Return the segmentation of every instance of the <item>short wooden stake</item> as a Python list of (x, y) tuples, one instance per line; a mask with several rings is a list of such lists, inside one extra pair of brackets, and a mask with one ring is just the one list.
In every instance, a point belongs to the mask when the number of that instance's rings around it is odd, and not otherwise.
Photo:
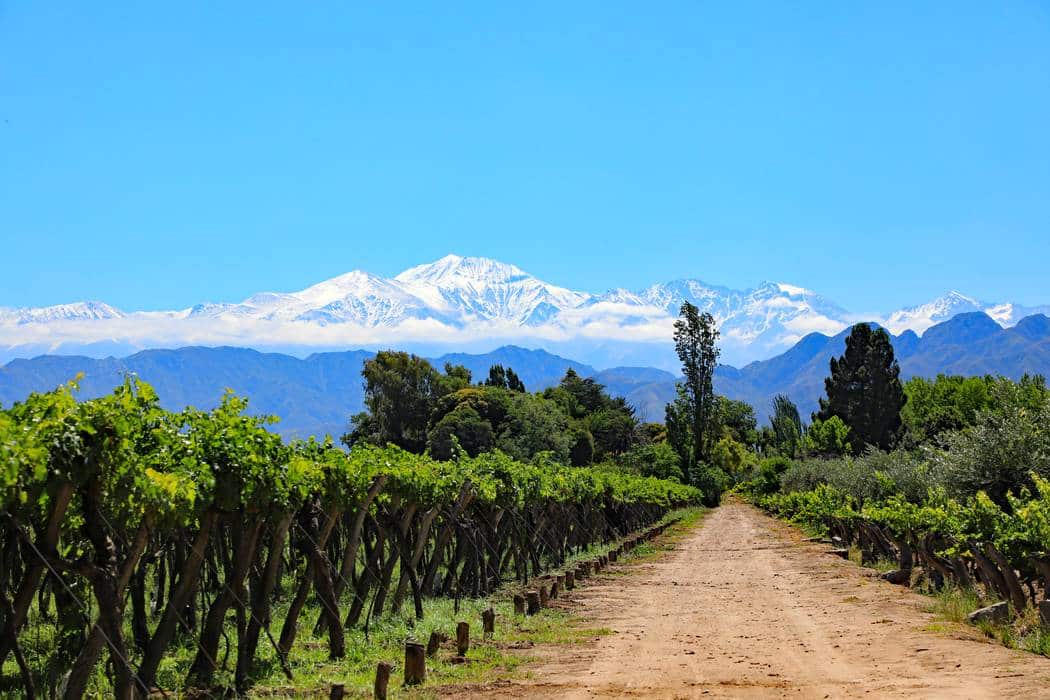
[(559, 597), (561, 583), (565, 577), (559, 576), (555, 582), (551, 584), (550, 591), (550, 598), (555, 599)]
[(431, 635), (430, 635), (426, 649), (426, 656), (432, 658), (436, 655), (441, 645), (447, 638), (444, 633), (437, 631), (432, 631)]
[(495, 612), (490, 608), (482, 612), (483, 630), (483, 639), (492, 639), (494, 636)]
[(342, 700), (345, 694), (345, 688), (344, 684), (332, 684), (330, 691), (330, 700)]
[(538, 590), (539, 596), (539, 603), (541, 608), (545, 608), (548, 607), (549, 601), (549, 597), (548, 588), (545, 583), (541, 584)]
[(617, 550), (612, 550), (609, 555), (609, 562), (614, 563), (618, 561), (618, 554)]
[(540, 610), (540, 597), (538, 591), (528, 591), (526, 594), (527, 610), (527, 614), (531, 616), (537, 614)]
[(379, 662), (377, 665), (374, 686), (374, 698), (377, 700), (386, 700), (387, 696), (387, 689), (392, 668), (392, 664), (385, 662)]
[(571, 570), (565, 572), (564, 576), (565, 582), (565, 586), (566, 590), (573, 590), (575, 585), (575, 573)]
[(464, 621), (460, 621), (457, 625), (456, 636), (458, 656), (465, 657), (469, 649), (470, 644), (469, 637), (469, 624)]
[(516, 615), (525, 615), (525, 598), (520, 594), (515, 594), (513, 597), (514, 611)]
[(405, 666), (404, 671), (405, 685), (409, 686), (423, 684), (426, 679), (426, 662), (425, 649), (422, 643), (411, 641), (407, 641), (405, 647)]

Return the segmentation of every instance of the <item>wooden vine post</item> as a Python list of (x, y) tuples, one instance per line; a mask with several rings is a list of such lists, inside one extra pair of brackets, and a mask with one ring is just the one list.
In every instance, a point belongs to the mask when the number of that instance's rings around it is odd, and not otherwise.
[(436, 655), (441, 645), (447, 637), (444, 633), (437, 631), (432, 631), (431, 635), (430, 635), (426, 649), (426, 656), (432, 658)]
[(567, 570), (564, 575), (565, 585), (566, 590), (573, 590), (575, 586), (575, 573), (571, 570)]
[(514, 594), (513, 599), (514, 611), (516, 615), (525, 615), (525, 598), (520, 594)]
[(386, 700), (389, 680), (392, 668), (392, 664), (385, 662), (379, 662), (377, 665), (374, 686), (374, 698), (377, 700)]
[(530, 616), (537, 614), (540, 610), (540, 596), (538, 591), (529, 591), (526, 593), (527, 613)]
[(494, 637), (495, 621), (495, 612), (491, 607), (482, 612), (483, 632), (483, 639), (491, 639)]
[(464, 658), (469, 650), (470, 643), (469, 638), (469, 623), (460, 620), (457, 625), (456, 635), (457, 649), (458, 655)]
[(405, 647), (404, 685), (408, 686), (420, 685), (426, 681), (426, 659), (424, 646), (420, 643), (413, 641), (407, 641)]

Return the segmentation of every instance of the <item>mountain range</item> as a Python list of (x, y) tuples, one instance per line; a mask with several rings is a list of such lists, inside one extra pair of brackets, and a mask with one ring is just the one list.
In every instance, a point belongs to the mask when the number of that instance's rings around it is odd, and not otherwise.
[[(352, 271), (296, 292), (261, 292), (238, 303), (203, 302), (186, 309), (167, 311), (126, 311), (102, 302), (90, 301), (35, 308), (0, 308), (0, 361), (46, 354), (127, 355), (146, 348), (170, 348), (191, 345), (231, 345), (283, 352), (301, 357), (320, 351), (397, 346), (430, 355), (456, 350), (478, 353), (508, 344), (543, 348), (601, 367), (628, 364), (674, 369), (676, 363), (670, 342), (672, 323), (684, 300), (713, 315), (720, 329), (723, 361), (737, 366), (784, 352), (813, 331), (833, 336), (861, 318), (813, 291), (787, 283), (765, 282), (752, 289), (735, 290), (692, 279), (675, 280), (639, 290), (615, 289), (600, 293), (573, 290), (545, 282), (510, 264), (484, 258), (449, 255), (434, 262), (410, 268), (390, 279), (362, 271)], [(961, 313), (983, 312), (1003, 326), (1011, 326), (1027, 315), (1050, 312), (1050, 306), (1027, 307), (1012, 303), (982, 302), (954, 291), (930, 302), (874, 316), (874, 320), (896, 333), (924, 330)]]
[[(48, 356), (13, 360), (0, 369), (0, 404), (9, 405), (35, 391), (49, 390), (83, 372), (80, 396), (91, 397), (110, 391), (129, 371), (154, 384), (167, 408), (176, 409), (189, 405), (205, 408), (215, 405), (227, 386), (249, 397), (252, 411), (280, 416), (279, 432), (289, 437), (343, 433), (349, 416), (363, 409), (362, 364), (374, 354), (363, 350), (311, 354), (305, 358), (233, 347), (146, 350), (121, 359), (74, 356)], [(921, 336), (910, 330), (891, 336), (904, 378), (949, 373), (971, 375), (1001, 375), (1016, 379), (1026, 373), (1050, 375), (1050, 317), (1034, 314), (1005, 329), (985, 312), (963, 313), (927, 329)], [(453, 353), (430, 360), (439, 369), (446, 362), (465, 365), (477, 379), (484, 378), (493, 363), (512, 367), (532, 392), (556, 384), (569, 367), (604, 384), (613, 395), (624, 396), (637, 410), (642, 420), (662, 421), (664, 405), (675, 397), (675, 375), (660, 368), (623, 366), (602, 370), (542, 350), (505, 346), (484, 354)], [(843, 352), (848, 330), (832, 335), (811, 332), (786, 352), (766, 360), (752, 362), (740, 368), (720, 364), (715, 375), (715, 391), (753, 405), (763, 421), (776, 394), (786, 394), (796, 401), (804, 417), (816, 409), (831, 358)]]

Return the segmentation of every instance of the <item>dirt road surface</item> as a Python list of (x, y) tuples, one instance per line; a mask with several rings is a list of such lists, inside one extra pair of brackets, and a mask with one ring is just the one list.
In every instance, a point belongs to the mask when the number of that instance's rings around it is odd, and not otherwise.
[(571, 698), (653, 697), (838, 698), (842, 697), (985, 698), (1050, 698), (1050, 659), (1001, 647), (961, 628), (954, 633), (935, 629), (935, 618), (924, 611), (930, 599), (874, 578), (872, 572), (826, 553), (827, 546), (809, 543), (795, 530), (742, 503), (729, 503), (711, 512), (699, 527), (678, 541), (673, 550), (651, 562), (631, 565), (639, 569), (624, 576), (608, 575), (603, 582), (581, 590), (575, 603), (585, 625), (609, 627), (614, 632), (587, 644), (533, 649), (539, 659), (525, 679), (467, 691), (469, 697), (546, 697)]

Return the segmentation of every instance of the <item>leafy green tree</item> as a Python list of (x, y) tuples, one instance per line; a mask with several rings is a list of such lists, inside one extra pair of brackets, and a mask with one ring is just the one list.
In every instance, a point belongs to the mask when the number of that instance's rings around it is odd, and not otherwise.
[(485, 386), (469, 386), (441, 397), (435, 403), (430, 416), (430, 427), (436, 426), (445, 416), (461, 407), (468, 407), (477, 412), (480, 417), (489, 422), (494, 432), (498, 433), (508, 413), (511, 396), (509, 390)]
[(781, 485), (781, 477), (792, 465), (792, 461), (784, 456), (776, 456), (761, 460), (749, 485), (749, 492), (758, 495), (767, 495), (779, 492)]
[(685, 481), (678, 454), (668, 442), (657, 442), (652, 444), (637, 445), (624, 455), (624, 462), (628, 467), (644, 476), (651, 476), (663, 479), (672, 479), (680, 482)]
[(484, 385), (494, 387), (503, 388), (515, 392), (524, 393), (526, 389), (524, 384), (511, 367), (504, 368), (501, 364), (490, 366), (489, 377), (485, 380)]
[(585, 466), (592, 463), (594, 459), (595, 449), (594, 439), (590, 432), (584, 429), (576, 429), (572, 435), (572, 445), (570, 448), (570, 464), (573, 466)]
[(826, 398), (820, 399), (820, 409), (814, 418), (826, 421), (837, 415), (850, 429), (850, 439), (853, 451), (858, 454), (869, 444), (886, 451), (895, 445), (900, 435), (902, 409), (906, 399), (899, 377), (900, 371), (888, 334), (881, 328), (874, 329), (868, 324), (856, 324), (846, 340), (846, 350), (842, 357), (830, 361), (830, 376), (825, 381)]
[(729, 435), (725, 435), (712, 447), (712, 465), (737, 481), (741, 480), (744, 474), (749, 471), (754, 464), (754, 458), (751, 452), (742, 444)]
[(769, 425), (764, 425), (758, 429), (756, 442), (757, 452), (762, 455), (769, 456), (777, 455), (781, 454), (773, 428)]
[(1018, 493), (1022, 487), (1034, 491), (1033, 475), (1046, 479), (1050, 478), (1050, 398), (1044, 397), (1035, 408), (1030, 404), (1036, 394), (1032, 388), (1039, 386), (1030, 380), (1024, 384), (1005, 381), (996, 383), (992, 389), (992, 408), (979, 411), (972, 427), (944, 435), (943, 450), (933, 452), (933, 460), (941, 473), (947, 475), (950, 489), (964, 496), (971, 496), (981, 490), (997, 503), (1007, 505), (1006, 493)]
[(731, 482), (730, 476), (718, 466), (703, 462), (699, 462), (693, 465), (689, 471), (689, 482), (702, 492), (702, 503), (709, 507), (715, 507), (719, 505), (723, 493), (729, 486)]
[(507, 388), (506, 370), (502, 365), (498, 364), (490, 366), (488, 377), (484, 380), (483, 385), (492, 387)]
[(523, 461), (529, 461), (542, 452), (550, 453), (556, 461), (563, 463), (569, 462), (569, 453), (572, 442), (569, 430), (569, 419), (555, 404), (540, 397), (527, 394), (512, 393), (507, 416), (497, 437), (496, 447), (513, 458)]
[(679, 462), (684, 472), (688, 471), (692, 463), (693, 457), (693, 446), (692, 429), (693, 423), (691, 403), (686, 395), (684, 386), (680, 382), (676, 386), (677, 398), (665, 406), (665, 425), (668, 442), (679, 456)]
[(391, 443), (411, 452), (421, 453), (426, 447), (428, 426), (432, 405), (441, 390), (439, 373), (425, 359), (403, 352), (381, 351), (372, 359), (365, 362), (362, 370), (365, 386), (364, 402), (368, 412), (355, 415), (352, 420), (353, 431), (343, 441), (351, 444), (362, 441), (380, 445)]
[(555, 403), (562, 409), (565, 414), (574, 419), (581, 419), (586, 415), (586, 411), (580, 404), (573, 393), (568, 390), (563, 386), (559, 385), (560, 386), (550, 387), (543, 391), (542, 396), (546, 399)]
[(805, 438), (806, 451), (812, 454), (827, 457), (841, 456), (850, 454), (852, 449), (851, 430), (836, 414), (825, 420), (815, 419), (806, 431)]
[(475, 457), (480, 453), (493, 449), (495, 438), (492, 425), (480, 415), (475, 409), (464, 403), (442, 417), (428, 433), (428, 444), (431, 456), (440, 460), (453, 459), (456, 455), (456, 444), (470, 456)]
[(647, 444), (659, 442), (665, 442), (667, 439), (667, 430), (665, 424), (657, 422), (646, 422), (640, 424), (637, 429), (638, 441), (642, 444)]
[(594, 439), (595, 457), (599, 461), (609, 456), (626, 452), (631, 446), (634, 440), (637, 422), (633, 415), (633, 411), (626, 407), (621, 409), (609, 408), (603, 408), (588, 416), (584, 422)]
[(723, 396), (717, 396), (718, 422), (723, 433), (728, 435), (735, 441), (744, 445), (754, 445), (757, 441), (757, 422), (753, 407), (745, 401), (733, 400)]
[(610, 398), (604, 391), (604, 386), (591, 378), (582, 378), (574, 369), (569, 368), (560, 382), (559, 387), (572, 396), (583, 415), (593, 413), (608, 405)]
[(471, 386), (472, 376), (471, 371), (463, 365), (454, 365), (447, 361), (444, 366), (444, 375), (439, 377), (440, 393), (442, 395), (448, 394)]
[(521, 393), (526, 393), (526, 388), (523, 382), (509, 366), (507, 369), (507, 388), (511, 391)]
[[(688, 450), (681, 444), (676, 448), (687, 456), (686, 467), (690, 474), (698, 473), (697, 466), (708, 462), (718, 420), (718, 406), (713, 388), (713, 378), (719, 352), (715, 344), (719, 335), (712, 316), (708, 313), (700, 313), (696, 306), (686, 302), (681, 306), (679, 319), (674, 324), (674, 339), (676, 352), (681, 362), (685, 380), (682, 384), (679, 399), (671, 410), (675, 414), (673, 418), (676, 422), (689, 421), (688, 433), (676, 426), (676, 440), (687, 440)], [(705, 497), (719, 499), (721, 494), (709, 494), (705, 492)], [(710, 479), (714, 485), (718, 479)]]
[[(978, 414), (984, 410), (994, 410), (996, 405), (993, 395), (1001, 384), (1015, 384), (1005, 378), (938, 375), (934, 380), (918, 377), (913, 378), (904, 384), (907, 401), (901, 413), (909, 444), (916, 445), (931, 441), (942, 434), (963, 429), (975, 424)], [(1043, 377), (1026, 375), (1016, 384), (1017, 390), (1016, 399), (1031, 410), (1038, 410), (1047, 392)]]
[(777, 450), (782, 454), (792, 458), (798, 455), (802, 442), (803, 426), (797, 406), (785, 395), (777, 395), (773, 402), (773, 411), (770, 421), (773, 434), (773, 442)]

